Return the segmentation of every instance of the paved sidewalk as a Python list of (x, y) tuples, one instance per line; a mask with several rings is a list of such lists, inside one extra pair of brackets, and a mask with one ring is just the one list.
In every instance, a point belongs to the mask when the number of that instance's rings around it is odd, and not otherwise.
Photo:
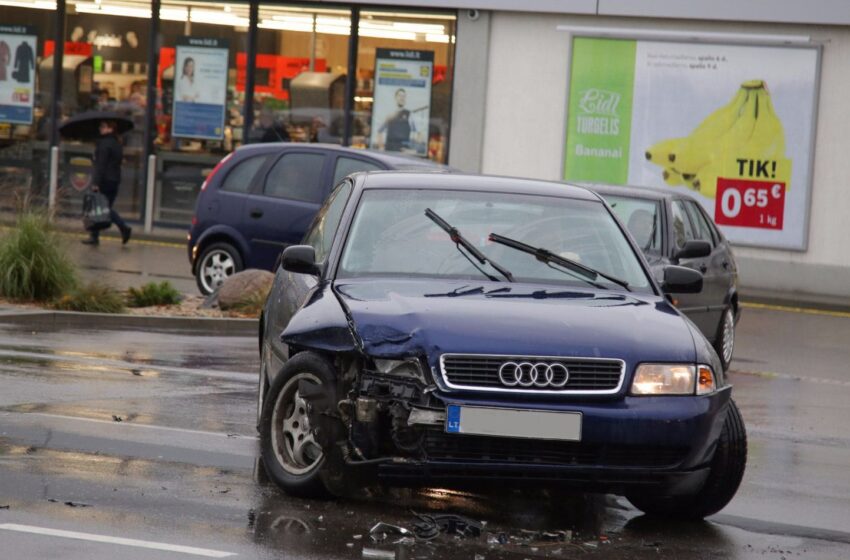
[(133, 288), (149, 282), (160, 282), (167, 279), (181, 293), (194, 294), (199, 293), (189, 264), (185, 242), (171, 241), (156, 241), (148, 239), (131, 239), (127, 245), (122, 245), (119, 238), (103, 235), (99, 246), (90, 246), (80, 243), (87, 235), (83, 233), (66, 233), (65, 236), (69, 252), (79, 266), (82, 278), (87, 281), (98, 280), (119, 289)]

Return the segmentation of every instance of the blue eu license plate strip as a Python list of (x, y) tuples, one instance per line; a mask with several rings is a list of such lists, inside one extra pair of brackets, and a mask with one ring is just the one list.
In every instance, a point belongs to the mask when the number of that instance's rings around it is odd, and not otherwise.
[(457, 405), (448, 405), (446, 421), (446, 433), (460, 433), (460, 427), (461, 407)]

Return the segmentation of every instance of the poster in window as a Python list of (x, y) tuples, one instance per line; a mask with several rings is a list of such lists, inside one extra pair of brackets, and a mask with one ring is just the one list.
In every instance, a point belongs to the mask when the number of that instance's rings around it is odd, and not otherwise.
[(37, 37), (35, 30), (29, 26), (0, 25), (0, 122), (15, 124), (31, 124), (33, 120), (33, 108), (35, 92)]
[(426, 51), (384, 49), (378, 48), (376, 52), (374, 97), (371, 127), (371, 147), (378, 149), (427, 157), (428, 138), (431, 104), (431, 90), (433, 75), (434, 51)]
[(733, 243), (763, 247), (804, 250), (806, 246), (813, 157), (812, 153), (818, 85), (820, 50), (814, 46), (777, 46), (573, 37), (564, 177), (569, 180), (637, 185), (690, 193), (699, 201)]
[(174, 90), (172, 135), (176, 137), (218, 140), (223, 139), (226, 103), (229, 53), (226, 40), (217, 39), (182, 37), (177, 40), (174, 79)]

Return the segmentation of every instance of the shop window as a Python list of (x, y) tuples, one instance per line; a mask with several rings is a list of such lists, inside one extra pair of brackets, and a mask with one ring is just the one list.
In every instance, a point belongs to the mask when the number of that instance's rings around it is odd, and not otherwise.
[(0, 208), (15, 210), (25, 199), (35, 204), (46, 204), (48, 187), (50, 118), (53, 79), (52, 75), (54, 23), (53, 13), (45, 9), (36, 9), (39, 4), (33, 3), (31, 7), (0, 6), (0, 22), (6, 28), (0, 32)]
[(158, 56), (155, 151), (157, 164), (157, 176), (154, 207), (154, 219), (165, 223), (187, 223), (191, 218), (197, 196), (205, 178), (222, 158), (244, 142), (243, 122), (244, 89), (238, 86), (237, 61), (246, 54), (249, 19), (249, 6), (247, 2), (186, 2), (175, 0), (163, 0), (160, 12), (160, 35)]
[(263, 191), (265, 195), (277, 198), (283, 198), (291, 200), (317, 203), (322, 201), (323, 189), (322, 174), (324, 166), (325, 156), (321, 154), (305, 153), (293, 153), (282, 156), (269, 172)]
[[(255, 116), (250, 138), (251, 142), (275, 142), (279, 141), (343, 143), (345, 92), (350, 24), (350, 10), (333, 8), (260, 4), (259, 13), (254, 102)], [(244, 87), (245, 60), (239, 62), (239, 83)]]
[(359, 130), (355, 127), (352, 146), (397, 152), (445, 162), (447, 157), (456, 17), (450, 14), (363, 10), (360, 18), (357, 81), (355, 101), (355, 121), (362, 124)]
[[(151, 15), (149, 2), (142, 0), (104, 0), (98, 3), (69, 0), (66, 14), (61, 106), (63, 118), (94, 110), (114, 111), (133, 121), (133, 129), (121, 136), (124, 154), (121, 183), (115, 205), (124, 218), (140, 219), (144, 197), (144, 146), (149, 28)], [(69, 215), (77, 215), (81, 206), (81, 197), (91, 184), (94, 140), (73, 139), (61, 141), (61, 190), (59, 198), (59, 210)]]

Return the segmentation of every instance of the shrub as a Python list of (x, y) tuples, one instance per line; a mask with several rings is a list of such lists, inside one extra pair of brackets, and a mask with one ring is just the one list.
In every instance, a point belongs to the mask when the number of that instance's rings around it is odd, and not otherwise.
[(142, 307), (178, 304), (181, 300), (181, 295), (167, 280), (160, 283), (151, 282), (144, 285), (139, 288), (130, 288), (127, 293), (127, 304), (131, 307)]
[(10, 299), (23, 300), (48, 301), (77, 286), (76, 270), (73, 262), (63, 249), (62, 241), (45, 213), (24, 208), (18, 215), (14, 228), (0, 239), (0, 295)]
[(54, 302), (52, 306), (56, 309), (72, 311), (103, 313), (122, 313), (125, 309), (123, 295), (117, 290), (109, 286), (95, 282), (90, 282), (75, 289)]

